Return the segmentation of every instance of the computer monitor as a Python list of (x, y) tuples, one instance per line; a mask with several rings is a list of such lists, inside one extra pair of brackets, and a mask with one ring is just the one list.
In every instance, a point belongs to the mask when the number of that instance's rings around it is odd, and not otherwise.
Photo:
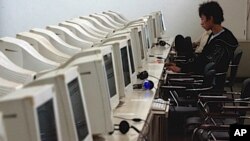
[[(122, 79), (121, 77), (119, 80), (119, 88), (124, 88), (125, 95), (130, 94), (131, 94), (133, 89), (132, 88), (132, 75), (131, 70), (132, 72), (131, 64), (130, 53), (128, 45), (129, 40), (125, 39), (119, 39), (121, 40), (117, 40), (104, 43), (103, 45), (112, 45), (113, 49), (115, 53), (114, 52), (115, 62), (114, 62), (118, 67), (118, 76), (117, 76), (119, 79), (119, 76), (124, 78)], [(122, 85), (122, 81), (123, 79), (124, 83)], [(136, 80), (136, 75), (135, 78)]]
[(70, 58), (70, 56), (62, 52), (57, 49), (44, 37), (40, 35), (34, 33), (28, 32), (21, 32), (23, 33), (19, 33), (15, 36), (18, 38), (26, 41), (37, 50), (40, 54), (49, 59), (58, 63), (63, 63)]
[(93, 42), (89, 42), (81, 39), (81, 38), (78, 37), (68, 29), (64, 27), (55, 25), (49, 25), (51, 26), (47, 26), (46, 29), (51, 31), (55, 33), (57, 35), (63, 40), (67, 43), (74, 46), (79, 47), (83, 49), (85, 49), (89, 48), (93, 46)]
[(28, 70), (22, 68), (18, 66), (11, 61), (0, 51), (0, 77), (1, 77), (8, 80), (19, 83), (24, 84), (28, 83), (34, 80), (36, 76), (36, 72), (35, 72)]
[(89, 42), (93, 42), (93, 44), (97, 42), (99, 42), (103, 39), (99, 38), (98, 38), (94, 36), (93, 36), (80, 27), (79, 25), (67, 22), (63, 22), (59, 23), (59, 27), (60, 26), (67, 28), (77, 36), (80, 38)]
[(48, 84), (53, 84), (55, 87), (55, 95), (57, 99), (57, 104), (59, 116), (59, 122), (61, 126), (62, 137), (62, 141), (89, 141), (92, 135), (89, 125), (88, 113), (86, 109), (86, 104), (82, 88), (80, 87), (81, 85), (78, 69), (77, 67), (70, 67), (72, 68), (59, 69), (52, 71), (41, 76), (31, 83), (24, 87), (38, 86)]
[(65, 21), (68, 22), (73, 23), (78, 25), (86, 31), (93, 36), (97, 37), (98, 38), (105, 38), (109, 33), (110, 32), (105, 32), (97, 28), (89, 21), (85, 19), (75, 18)]
[(7, 138), (5, 129), (5, 125), (4, 125), (2, 112), (0, 112), (0, 141), (7, 141)]
[(94, 18), (98, 20), (100, 22), (107, 27), (111, 28), (112, 29), (119, 29), (120, 27), (114, 24), (104, 16), (103, 15), (95, 14), (90, 14), (89, 16)]
[(97, 28), (100, 30), (101, 30), (108, 33), (111, 33), (115, 30), (111, 28), (104, 25), (99, 21), (96, 19), (92, 17), (86, 16), (80, 16), (80, 19), (84, 19), (89, 21), (90, 22)]
[(78, 47), (74, 46), (71, 45), (67, 43), (59, 37), (53, 32), (45, 29), (38, 28), (34, 28), (29, 31), (36, 34), (38, 34), (44, 37), (56, 48), (60, 51), (70, 56), (72, 56), (77, 53), (80, 52), (81, 52), (82, 49)]
[(58, 121), (59, 120), (57, 108), (54, 87), (51, 85), (43, 85), (43, 86), (21, 89), (16, 91), (1, 98), (0, 101), (0, 110), (3, 114), (7, 137), (9, 141), (62, 141), (60, 129), (62, 129)]
[(154, 34), (154, 38), (158, 39), (160, 36), (161, 38), (161, 36), (165, 30), (165, 24), (164, 26), (163, 16), (161, 12), (162, 11), (155, 11), (157, 12), (153, 12), (149, 15), (152, 15), (153, 24), (153, 28), (154, 32), (153, 32)]
[[(84, 96), (86, 100), (87, 110), (88, 108), (89, 113), (88, 113), (90, 121), (91, 129), (93, 134), (109, 133), (114, 129), (112, 120), (111, 118), (112, 114), (112, 110), (117, 106), (119, 102), (119, 98), (118, 94), (115, 89), (116, 89), (116, 85), (114, 84), (114, 80), (113, 73), (111, 69), (112, 67), (109, 60), (106, 55), (110, 55), (111, 51), (110, 49), (103, 50), (103, 55), (100, 50), (95, 50), (91, 48), (83, 51), (83, 52), (77, 54), (70, 59), (64, 64), (59, 68), (67, 68), (75, 66), (78, 66), (81, 80), (82, 82), (81, 87), (84, 91)], [(103, 58), (104, 58), (109, 62), (104, 63)], [(107, 74), (105, 70), (107, 70)]]
[(40, 72), (54, 69), (58, 67), (59, 65), (59, 63), (52, 61), (44, 57), (28, 43), (26, 41), (18, 39), (11, 37), (2, 37), (4, 38), (0, 38), (0, 49), (8, 58), (10, 60), (14, 63), (22, 68), (36, 72)]
[(0, 78), (0, 97), (1, 97), (14, 91), (23, 87), (23, 84), (14, 82), (12, 81), (7, 80), (1, 77)]
[(123, 32), (120, 34), (115, 35), (104, 40), (103, 41), (104, 44), (108, 42), (110, 42), (122, 40), (127, 40), (127, 46), (129, 53), (128, 52), (129, 57), (130, 65), (131, 80), (134, 85), (137, 81), (138, 67), (138, 61), (142, 61), (137, 59), (140, 54), (138, 54), (138, 38), (137, 29), (128, 29), (130, 30), (126, 30), (126, 32)]
[(115, 17), (117, 18), (114, 18), (118, 21), (120, 21), (120, 22), (125, 24), (129, 22), (130, 21), (121, 14), (117, 12), (109, 10), (110, 11), (105, 12), (107, 13), (114, 16)]
[(107, 14), (101, 13), (96, 13), (96, 14), (104, 17), (110, 22), (114, 25), (119, 28), (124, 27), (124, 24), (122, 24), (116, 21), (114, 18)]

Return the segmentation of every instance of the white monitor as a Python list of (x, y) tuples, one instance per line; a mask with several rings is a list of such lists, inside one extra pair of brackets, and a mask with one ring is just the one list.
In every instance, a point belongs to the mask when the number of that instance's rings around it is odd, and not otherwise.
[(41, 76), (37, 80), (25, 86), (27, 87), (43, 85), (48, 84), (53, 84), (55, 87), (55, 95), (57, 99), (57, 104), (59, 116), (59, 122), (61, 126), (62, 141), (88, 141), (92, 138), (92, 134), (89, 125), (88, 113), (86, 109), (86, 104), (82, 88), (81, 87), (81, 82), (78, 71), (78, 67), (71, 67), (73, 68), (60, 69), (47, 73)]
[(72, 19), (65, 22), (68, 22), (73, 23), (78, 25), (86, 31), (93, 36), (97, 37), (98, 38), (103, 38), (105, 37), (110, 33), (106, 32), (105, 32), (95, 27), (94, 24), (91, 24), (93, 23), (85, 19), (75, 18)]
[(63, 40), (67, 43), (74, 46), (84, 49), (85, 49), (89, 48), (93, 46), (93, 43), (91, 42), (85, 41), (78, 37), (68, 29), (64, 27), (55, 25), (49, 25), (51, 26), (47, 26), (46, 29), (51, 31), (53, 32), (57, 35)]
[(40, 72), (54, 69), (59, 66), (59, 64), (44, 57), (33, 48), (30, 44), (23, 40), (18, 39), (11, 37), (3, 37), (5, 38), (0, 38), (0, 49), (8, 58), (10, 60), (17, 65), (25, 69), (30, 70), (36, 72)]
[(118, 16), (119, 15), (112, 13), (114, 12), (107, 11), (105, 11), (102, 13), (108, 16), (118, 23), (121, 24), (126, 25), (128, 21), (125, 21)]
[(90, 22), (97, 28), (100, 30), (101, 30), (108, 33), (111, 33), (115, 30), (104, 25), (99, 21), (96, 19), (92, 17), (86, 16), (80, 16), (80, 19), (84, 19), (89, 21)]
[(77, 53), (80, 52), (81, 52), (82, 49), (78, 47), (74, 46), (73, 46), (69, 44), (64, 41), (53, 32), (45, 29), (38, 28), (34, 28), (29, 31), (36, 34), (38, 34), (44, 37), (56, 48), (60, 51), (68, 55), (72, 56)]
[[(113, 47), (114, 52), (115, 56), (115, 64), (120, 67), (117, 68), (121, 70), (117, 71), (120, 72), (117, 77), (124, 77), (122, 78), (124, 79), (120, 78), (119, 81), (119, 87), (124, 87), (125, 89), (125, 95), (130, 94), (131, 94), (133, 89), (132, 86), (132, 80), (131, 65), (129, 49), (128, 44), (128, 40), (126, 39), (120, 39), (122, 40), (117, 40), (109, 42), (104, 43), (103, 45), (112, 45)], [(123, 84), (121, 80), (125, 81), (124, 82)]]
[(28, 70), (22, 68), (18, 66), (11, 61), (0, 51), (0, 77), (1, 77), (8, 80), (19, 83), (24, 84), (28, 83), (34, 80), (36, 76), (36, 72), (35, 72)]
[(129, 22), (130, 21), (121, 14), (120, 13), (109, 10), (110, 11), (105, 12), (107, 13), (114, 16), (115, 17), (117, 17), (115, 19), (125, 24)]
[(98, 20), (100, 22), (107, 27), (111, 28), (112, 29), (119, 29), (120, 27), (114, 24), (104, 16), (97, 14), (90, 14), (89, 16), (94, 18)]
[[(99, 50), (92, 48), (94, 49), (88, 49), (74, 56), (59, 68), (66, 68), (74, 66), (78, 66), (81, 79), (82, 83), (81, 87), (82, 87), (84, 91), (84, 95), (89, 113), (90, 124), (91, 126), (91, 130), (93, 134), (107, 133), (113, 131), (113, 123), (111, 118), (112, 114), (112, 108), (114, 108), (118, 105), (119, 101), (119, 97), (116, 90), (116, 86), (114, 81), (114, 77), (112, 63), (110, 59), (110, 55), (111, 51), (110, 48), (103, 49), (103, 51)], [(105, 64), (103, 58), (107, 59)]]
[(58, 24), (60, 25), (58, 26), (61, 26), (67, 28), (77, 36), (82, 39), (90, 42), (93, 42), (93, 44), (97, 42), (100, 42), (102, 39), (91, 35), (79, 26), (79, 25), (67, 22), (62, 22)]
[(110, 16), (110, 15), (102, 13), (95, 13), (97, 14), (104, 17), (110, 22), (114, 25), (119, 28), (126, 26), (125, 25), (118, 22), (114, 19), (112, 19), (114, 18)]
[(3, 115), (1, 111), (0, 114), (0, 141), (7, 141), (7, 137), (6, 134), (5, 127), (3, 119)]
[(0, 77), (0, 97), (1, 97), (14, 91), (23, 87), (23, 84), (18, 83), (11, 81), (5, 79)]
[(130, 64), (131, 72), (131, 76), (132, 82), (133, 84), (137, 83), (137, 76), (139, 68), (141, 68), (142, 64), (141, 56), (140, 52), (141, 53), (139, 44), (138, 29), (136, 28), (129, 28), (131, 29), (124, 30), (122, 30), (127, 32), (123, 32), (119, 31), (120, 32), (118, 35), (116, 31), (113, 36), (104, 40), (103, 42), (104, 44), (108, 42), (112, 42), (122, 40), (127, 40), (127, 44), (129, 52)]
[(1, 98), (0, 101), (0, 111), (2, 111), (4, 117), (4, 121), (6, 129), (7, 137), (9, 141), (41, 141), (45, 140), (47, 141), (51, 140), (56, 141), (62, 141), (60, 129), (60, 125), (58, 121), (58, 112), (56, 102), (54, 87), (51, 85), (43, 85), (43, 86), (21, 89), (16, 91)]
[(40, 54), (49, 59), (58, 63), (63, 63), (70, 58), (70, 56), (62, 52), (57, 49), (44, 37), (40, 35), (34, 33), (28, 32), (21, 32), (23, 33), (19, 33), (15, 36), (18, 38), (26, 41), (37, 50)]
[(160, 36), (161, 38), (161, 36), (165, 30), (165, 26), (163, 20), (163, 16), (161, 12), (162, 11), (155, 11), (157, 12), (153, 12), (149, 15), (152, 15), (153, 27), (154, 38), (158, 39)]

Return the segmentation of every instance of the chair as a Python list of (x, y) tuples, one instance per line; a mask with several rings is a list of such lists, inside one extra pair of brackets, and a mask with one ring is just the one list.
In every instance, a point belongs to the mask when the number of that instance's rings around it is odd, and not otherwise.
[[(250, 111), (250, 107), (248, 106), (250, 98), (250, 77), (243, 82), (241, 93), (234, 92), (230, 92), (224, 93), (224, 95), (219, 97), (217, 93), (216, 96), (206, 95), (209, 94), (199, 96), (199, 102), (203, 103), (201, 107), (203, 112), (200, 117), (192, 117), (187, 120), (186, 126), (189, 131), (191, 126), (196, 127), (193, 132), (193, 135), (197, 135), (194, 137), (196, 137), (200, 140), (205, 138), (206, 139), (211, 138), (224, 139), (228, 138), (228, 134), (227, 133), (230, 127), (226, 125), (235, 124), (244, 124), (244, 120), (245, 120), (244, 116), (246, 115), (246, 111)], [(216, 107), (216, 108), (220, 110), (215, 110), (216, 112), (210, 108), (209, 109), (209, 105), (215, 105), (216, 103), (220, 103), (221, 107), (222, 108)], [(227, 94), (234, 95), (240, 94), (240, 98), (238, 99), (234, 99), (232, 95), (230, 98)], [(225, 104), (227, 103), (231, 103), (238, 104), (237, 106), (229, 106)]]
[(229, 87), (231, 91), (232, 92), (233, 92), (233, 88), (237, 73), (239, 64), (243, 53), (242, 50), (243, 49), (237, 48), (234, 53), (234, 55), (232, 59), (230, 66), (229, 64), (230, 69), (230, 73), (229, 77), (226, 81), (225, 83), (225, 87)]

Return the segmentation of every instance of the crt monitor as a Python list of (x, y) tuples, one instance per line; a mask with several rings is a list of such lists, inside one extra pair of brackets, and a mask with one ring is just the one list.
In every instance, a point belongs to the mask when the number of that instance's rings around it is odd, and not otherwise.
[(57, 63), (48, 59), (43, 56), (36, 50), (27, 42), (23, 40), (11, 37), (2, 37), (4, 38), (0, 38), (0, 49), (8, 58), (10, 60), (17, 65), (25, 69), (35, 71), (33, 72), (38, 72), (55, 69), (56, 68), (59, 66), (59, 63)]
[(43, 85), (43, 86), (21, 89), (16, 91), (1, 98), (0, 101), (0, 111), (2, 111), (4, 117), (4, 121), (6, 129), (7, 137), (9, 141), (62, 141), (60, 129), (60, 125), (58, 121), (58, 114), (56, 102), (55, 93), (53, 85)]
[(163, 18), (163, 16), (161, 12), (162, 11), (156, 11), (158, 12), (153, 12), (149, 15), (152, 15), (153, 27), (154, 38), (157, 39), (162, 36), (163, 33), (165, 29)]
[[(92, 134), (96, 134), (107, 133), (113, 131), (113, 123), (111, 117), (112, 113), (112, 109), (115, 109), (119, 102), (119, 96), (116, 90), (116, 81), (114, 84), (114, 80), (112, 66), (110, 58), (111, 49), (103, 49), (103, 51), (92, 48), (83, 51), (83, 52), (77, 54), (70, 59), (64, 64), (59, 68), (69, 68), (74, 66), (78, 66), (80, 75), (81, 83), (82, 81), (81, 87), (84, 91), (84, 96), (86, 100), (87, 108), (89, 112), (88, 114), (89, 116)], [(105, 63), (103, 62), (105, 58)]]
[(107, 42), (103, 45), (112, 45), (114, 49), (115, 50), (116, 50), (115, 60), (118, 60), (115, 62), (117, 66), (120, 66), (121, 72), (119, 75), (123, 76), (124, 84), (124, 85), (119, 87), (125, 87), (125, 95), (131, 93), (132, 91), (132, 76), (131, 69), (130, 58), (128, 46), (128, 40), (124, 39), (126, 40), (119, 40), (108, 42)]
[(138, 69), (143, 67), (143, 66), (146, 62), (147, 58), (147, 54), (148, 46), (146, 32), (145, 33), (146, 28), (145, 24), (142, 22), (136, 22), (126, 27), (125, 29), (117, 31), (118, 32), (120, 32), (124, 30), (130, 30), (130, 34), (133, 48), (134, 52), (133, 53), (135, 52), (134, 59), (135, 57), (135, 65), (136, 65)]
[(49, 59), (58, 63), (62, 63), (66, 61), (66, 60), (70, 58), (70, 56), (60, 51), (56, 48), (44, 37), (40, 35), (34, 33), (28, 32), (21, 32), (23, 33), (19, 33), (15, 36), (18, 38), (26, 41), (37, 50), (40, 54)]
[(109, 32), (105, 32), (95, 27), (90, 21), (83, 19), (78, 18), (74, 18), (69, 20), (68, 20), (65, 22), (73, 23), (78, 25), (86, 31), (93, 36), (97, 37), (98, 38), (105, 38), (108, 33)]
[(24, 84), (28, 83), (34, 80), (36, 73), (37, 72), (30, 71), (22, 68), (18, 66), (11, 61), (0, 51), (0, 71), (1, 69), (0, 77), (4, 78), (11, 81)]
[(53, 84), (55, 87), (55, 95), (57, 99), (57, 104), (59, 115), (59, 122), (61, 126), (62, 140), (63, 141), (87, 141), (91, 140), (91, 133), (88, 121), (88, 115), (86, 109), (84, 96), (83, 98), (83, 92), (80, 86), (81, 84), (77, 67), (71, 67), (73, 68), (62, 69), (58, 69), (50, 72), (38, 77), (36, 81), (34, 81), (26, 86), (26, 87), (37, 86), (48, 84)]
[(36, 34), (38, 34), (44, 37), (55, 47), (62, 52), (68, 55), (72, 56), (77, 53), (81, 51), (81, 48), (74, 46), (71, 45), (62, 40), (62, 39), (53, 32), (45, 29), (38, 28), (34, 28), (29, 31)]
[(138, 61), (142, 61), (141, 60), (138, 56), (140, 56), (139, 52), (138, 54), (138, 46), (139, 38), (136, 36), (138, 36), (138, 32), (137, 28), (130, 28), (132, 29), (128, 29), (124, 30), (125, 32), (118, 31), (121, 32), (118, 34), (116, 33), (112, 36), (103, 41), (104, 44), (111, 42), (119, 41), (122, 40), (126, 40), (126, 43), (125, 43), (128, 49), (129, 61), (130, 69), (131, 80), (133, 84), (135, 84), (137, 80), (137, 77), (139, 65)]

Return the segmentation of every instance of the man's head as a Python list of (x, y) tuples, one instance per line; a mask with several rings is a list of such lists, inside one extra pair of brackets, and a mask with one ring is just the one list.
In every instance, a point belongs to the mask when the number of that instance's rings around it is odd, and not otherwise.
[(211, 2), (207, 2), (200, 5), (199, 10), (199, 15), (201, 19), (201, 24), (203, 28), (207, 30), (211, 29), (214, 24), (220, 25), (224, 20), (223, 14), (223, 10), (222, 9), (218, 3), (213, 1), (209, 1)]

